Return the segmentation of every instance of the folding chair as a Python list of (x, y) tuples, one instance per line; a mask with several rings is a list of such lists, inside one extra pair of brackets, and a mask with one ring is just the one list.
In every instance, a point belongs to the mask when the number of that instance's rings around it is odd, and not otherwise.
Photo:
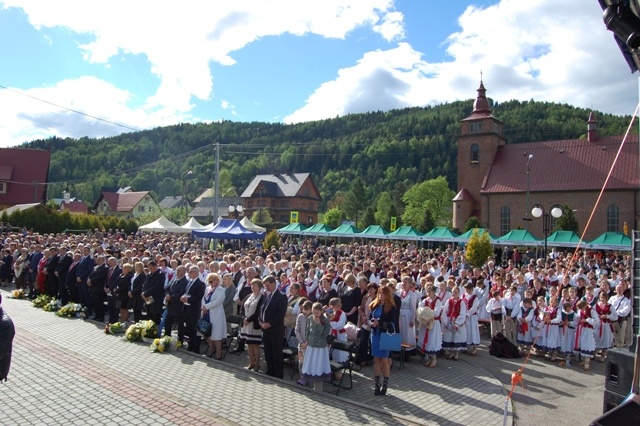
[(236, 339), (236, 347), (239, 337), (240, 339), (240, 326), (242, 319), (239, 315), (227, 315), (226, 320), (227, 324), (231, 324), (230, 325), (231, 332), (227, 334), (227, 338), (225, 339), (223, 343), (225, 347), (225, 351), (222, 358), (224, 359), (229, 351), (231, 345), (234, 338)]
[[(355, 344), (351, 342), (340, 341), (336, 339), (331, 342), (330, 353), (332, 354), (336, 351), (343, 351), (348, 353), (348, 359), (344, 362), (331, 361), (330, 365), (332, 373), (332, 378), (330, 382), (332, 385), (337, 386), (336, 396), (341, 388), (348, 389), (352, 389), (353, 385), (352, 375), (353, 369), (353, 355), (355, 348)], [(349, 386), (342, 385), (346, 375), (348, 375), (349, 381)], [(340, 380), (335, 379), (336, 374), (340, 373)]]

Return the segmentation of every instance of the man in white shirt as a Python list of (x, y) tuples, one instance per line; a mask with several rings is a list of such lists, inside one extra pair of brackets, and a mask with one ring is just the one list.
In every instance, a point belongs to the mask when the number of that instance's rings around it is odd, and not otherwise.
[(629, 342), (627, 340), (627, 329), (630, 322), (631, 304), (629, 299), (624, 294), (624, 288), (622, 284), (618, 284), (615, 289), (616, 294), (609, 299), (609, 303), (614, 311), (615, 310), (618, 315), (618, 321), (614, 323), (615, 341), (615, 347), (624, 347), (629, 346)]

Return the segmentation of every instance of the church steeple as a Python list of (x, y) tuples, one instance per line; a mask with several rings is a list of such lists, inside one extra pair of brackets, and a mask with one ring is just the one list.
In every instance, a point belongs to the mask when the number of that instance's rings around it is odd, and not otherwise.
[(488, 99), (486, 97), (486, 90), (483, 84), (483, 82), (481, 79), (479, 88), (477, 90), (478, 94), (476, 99), (474, 103), (474, 108), (473, 112), (474, 114), (490, 116), (491, 112)]

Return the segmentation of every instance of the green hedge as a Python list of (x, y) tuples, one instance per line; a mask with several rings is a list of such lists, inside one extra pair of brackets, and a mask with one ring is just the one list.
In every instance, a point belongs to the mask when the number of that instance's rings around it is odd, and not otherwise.
[(62, 233), (66, 230), (95, 230), (124, 229), (127, 234), (136, 232), (138, 228), (137, 224), (133, 221), (115, 217), (105, 217), (87, 214), (79, 214), (73, 215), (68, 212), (61, 213), (52, 211), (44, 207), (39, 208), (33, 208), (22, 211), (15, 211), (11, 214), (7, 215), (5, 210), (0, 217), (0, 221), (6, 224), (8, 222), (14, 227), (26, 227), (28, 230), (40, 233)]

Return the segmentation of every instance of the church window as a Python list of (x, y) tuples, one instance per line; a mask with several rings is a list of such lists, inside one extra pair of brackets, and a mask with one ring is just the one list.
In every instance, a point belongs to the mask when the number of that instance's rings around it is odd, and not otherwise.
[(469, 129), (470, 133), (477, 133), (482, 132), (483, 128), (483, 123), (481, 122), (473, 122), (469, 124)]
[(511, 227), (510, 224), (510, 207), (508, 206), (502, 206), (501, 210), (500, 219), (500, 224), (501, 234), (503, 235), (509, 232)]
[(472, 144), (470, 148), (470, 162), (473, 164), (477, 164), (479, 161), (479, 148), (478, 144)]
[(610, 204), (607, 208), (607, 232), (619, 232), (620, 229), (619, 224), (619, 207), (615, 204)]

